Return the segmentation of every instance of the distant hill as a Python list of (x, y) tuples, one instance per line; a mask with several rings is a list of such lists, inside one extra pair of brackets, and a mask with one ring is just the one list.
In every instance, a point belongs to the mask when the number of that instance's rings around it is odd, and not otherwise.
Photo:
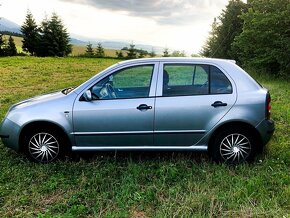
[(0, 31), (7, 31), (17, 33), (21, 33), (20, 30), (20, 26), (17, 24), (7, 19), (3, 18), (1, 18), (0, 21)]

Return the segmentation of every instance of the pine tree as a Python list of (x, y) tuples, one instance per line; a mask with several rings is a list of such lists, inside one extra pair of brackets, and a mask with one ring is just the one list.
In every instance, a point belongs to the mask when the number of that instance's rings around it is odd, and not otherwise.
[(96, 57), (101, 58), (105, 56), (104, 50), (101, 43), (99, 43), (97, 44), (96, 53)]
[(40, 32), (37, 42), (38, 42), (37, 44), (36, 51), (36, 55), (39, 56), (43, 57), (48, 56), (48, 49), (47, 49), (50, 43), (49, 40), (48, 36), (50, 33), (48, 26), (49, 21), (47, 17), (45, 17), (41, 23), (39, 30)]
[(214, 52), (214, 51), (218, 49), (217, 40), (218, 35), (217, 31), (218, 25), (217, 20), (215, 17), (214, 20), (211, 26), (211, 30), (205, 44), (203, 46), (200, 52), (200, 55), (203, 56), (208, 57), (212, 57), (212, 55)]
[(163, 52), (163, 57), (170, 57), (169, 53), (169, 49), (167, 48), (165, 48)]
[(23, 50), (30, 53), (32, 55), (34, 55), (36, 51), (37, 47), (38, 34), (39, 34), (38, 28), (31, 12), (28, 9), (25, 21), (21, 27), (21, 31), (23, 35), (22, 46)]
[(185, 57), (186, 56), (185, 51), (182, 51), (176, 50), (172, 52), (171, 56), (174, 57)]
[(7, 52), (5, 52), (7, 56), (13, 56), (17, 55), (17, 51), (16, 46), (14, 40), (11, 35), (10, 35), (7, 46), (5, 50)]
[(130, 43), (130, 46), (128, 50), (127, 57), (127, 58), (132, 59), (136, 58), (137, 57), (137, 53), (135, 47), (136, 46), (132, 43), (131, 45)]
[(243, 21), (240, 15), (247, 11), (248, 5), (243, 2), (244, 1), (238, 0), (230, 0), (228, 4), (219, 17), (215, 19), (212, 25), (212, 30), (208, 39), (201, 52), (202, 56), (212, 57), (234, 59), (239, 59), (239, 57), (233, 49), (232, 44), (234, 42), (234, 38), (239, 35), (242, 31), (243, 25)]
[(57, 14), (53, 13), (51, 18), (50, 20), (46, 19), (42, 21), (40, 34), (39, 41), (39, 45), (37, 51), (37, 55), (40, 56), (58, 56), (60, 57), (67, 56), (72, 50), (71, 44), (69, 44), (69, 39), (70, 41), (69, 35), (67, 31), (62, 23), (61, 19), (59, 18)]
[(117, 58), (123, 59), (124, 57), (123, 52), (121, 51), (118, 52), (117, 50), (116, 53)]
[(148, 52), (141, 49), (139, 52), (139, 54), (138, 58), (144, 58), (148, 53)]
[(156, 54), (154, 50), (153, 49), (152, 47), (151, 53), (150, 51), (149, 56), (153, 58), (154, 56), (155, 58)]
[(3, 36), (4, 35), (0, 34), (0, 56), (5, 56), (5, 42), (3, 38)]
[(89, 44), (87, 44), (86, 49), (86, 56), (90, 56), (90, 57), (94, 55), (94, 52), (92, 44), (89, 42)]

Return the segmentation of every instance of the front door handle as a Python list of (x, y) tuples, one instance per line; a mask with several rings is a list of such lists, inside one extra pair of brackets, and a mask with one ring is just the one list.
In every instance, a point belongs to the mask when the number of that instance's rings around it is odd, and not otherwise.
[(139, 110), (145, 110), (152, 109), (152, 106), (149, 106), (145, 104), (141, 104), (136, 108)]
[(227, 103), (224, 103), (220, 101), (216, 101), (212, 104), (211, 105), (211, 106), (216, 108), (217, 107), (223, 106), (227, 106)]

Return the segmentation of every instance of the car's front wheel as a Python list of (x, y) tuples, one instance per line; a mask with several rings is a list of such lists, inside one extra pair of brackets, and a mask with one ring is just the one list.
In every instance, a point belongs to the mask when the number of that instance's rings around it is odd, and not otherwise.
[(239, 164), (244, 162), (248, 162), (252, 161), (255, 157), (257, 152), (257, 141), (251, 132), (247, 129), (236, 127), (231, 128), (223, 130), (218, 133), (213, 141), (211, 151), (211, 155), (216, 162), (222, 162), (230, 164)]
[(54, 161), (61, 157), (63, 153), (63, 149), (62, 145), (61, 138), (57, 133), (51, 130), (42, 130), (40, 131), (32, 131), (26, 135), (25, 146), (25, 152), (28, 158), (32, 161), (40, 163), (49, 163)]

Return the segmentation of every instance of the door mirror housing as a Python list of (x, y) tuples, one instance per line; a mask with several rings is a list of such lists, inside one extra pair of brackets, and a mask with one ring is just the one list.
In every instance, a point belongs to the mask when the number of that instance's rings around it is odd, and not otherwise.
[(92, 94), (90, 90), (86, 90), (83, 94), (83, 96), (84, 100), (88, 102), (91, 101), (92, 101)]

